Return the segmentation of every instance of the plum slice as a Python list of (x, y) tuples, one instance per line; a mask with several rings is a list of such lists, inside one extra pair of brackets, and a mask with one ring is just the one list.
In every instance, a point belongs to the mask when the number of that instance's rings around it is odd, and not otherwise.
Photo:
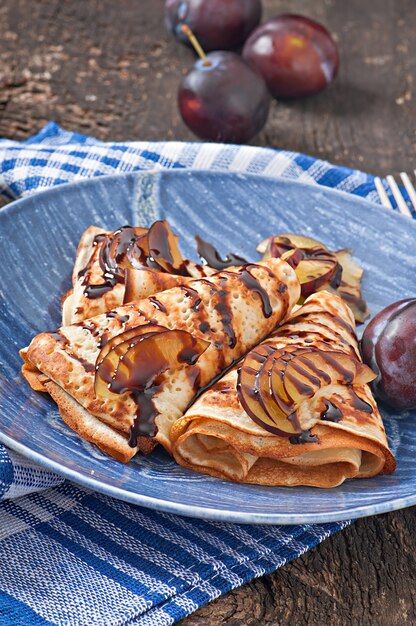
[(361, 323), (369, 317), (368, 305), (362, 296), (361, 285), (363, 270), (357, 262), (353, 260), (351, 250), (347, 249), (332, 251), (320, 242), (312, 238), (301, 235), (291, 234), (271, 236), (263, 241), (257, 246), (257, 251), (262, 254), (264, 259), (274, 256), (281, 257), (289, 263), (295, 270), (301, 284), (301, 304), (307, 296), (316, 291), (327, 290), (338, 294), (350, 307), (354, 315), (355, 321)]
[(360, 362), (356, 356), (337, 351), (330, 350), (326, 344), (318, 344), (313, 347), (298, 348), (293, 345), (277, 348), (265, 344), (258, 346), (247, 355), (239, 372), (237, 389), (240, 402), (251, 419), (271, 433), (282, 436), (291, 436), (311, 427), (319, 421), (320, 413), (305, 409), (305, 400), (315, 397), (317, 393), (321, 394), (325, 388), (337, 385), (348, 386), (363, 385), (373, 380), (376, 376), (369, 367)]
[(239, 400), (243, 408), (252, 420), (259, 425), (267, 429), (264, 425), (273, 425), (271, 420), (263, 405), (260, 394), (259, 385), (259, 378), (261, 369), (268, 357), (274, 351), (268, 346), (263, 344), (256, 347), (249, 352), (245, 358), (242, 365), (239, 369), (238, 374), (237, 390)]
[(271, 377), (275, 360), (275, 349), (267, 344), (262, 344), (250, 351), (246, 357), (239, 371), (237, 388), (239, 400), (243, 408), (252, 420), (267, 431), (279, 436), (289, 436), (300, 433), (296, 423), (292, 423), (285, 412), (275, 400), (272, 394), (271, 383)]
[(162, 332), (151, 333), (129, 347), (119, 360), (116, 370), (109, 385), (109, 390), (118, 394), (128, 391), (143, 391), (153, 385), (156, 378), (168, 369), (176, 370), (189, 365), (194, 365), (210, 344), (208, 341), (195, 337), (185, 330), (167, 330)]
[(290, 418), (293, 413), (293, 406), (291, 406), (290, 401), (282, 388), (282, 396), (273, 393), (273, 380), (276, 384), (276, 358), (273, 353), (268, 358), (261, 370), (259, 376), (259, 390), (263, 405), (270, 419), (267, 430), (275, 434), (282, 436), (289, 436), (302, 433), (297, 421)]
[(96, 367), (102, 362), (109, 352), (119, 344), (127, 342), (135, 338), (136, 337), (148, 332), (160, 332), (168, 330), (166, 327), (154, 324), (144, 324), (144, 325), (131, 328), (112, 337), (101, 349), (96, 361)]
[(108, 341), (106, 345), (102, 348), (97, 358), (94, 386), (95, 395), (105, 398), (114, 398), (114, 394), (110, 391), (109, 387), (120, 360), (130, 348), (142, 339), (155, 333), (166, 332), (168, 329), (162, 326), (146, 324), (145, 325), (131, 329), (117, 335)]
[(335, 253), (338, 261), (342, 268), (341, 280), (339, 286), (335, 289), (329, 285), (322, 286), (319, 290), (324, 289), (338, 294), (348, 305), (352, 310), (356, 322), (361, 323), (365, 321), (370, 315), (366, 301), (362, 297), (361, 283), (364, 271), (357, 262), (353, 260), (351, 250), (343, 249)]
[(280, 257), (288, 262), (295, 270), (301, 284), (301, 294), (303, 299), (320, 288), (325, 284), (332, 284), (336, 286), (340, 279), (341, 267), (334, 252), (331, 251), (319, 241), (306, 236), (291, 234), (275, 235), (264, 241), (256, 249), (264, 254), (263, 258)]
[(179, 250), (178, 243), (178, 238), (172, 231), (166, 220), (160, 220), (153, 223), (148, 232), (148, 245), (150, 258), (153, 260), (160, 270), (175, 274), (184, 275), (188, 274), (185, 267), (184, 260)]
[(141, 269), (147, 267), (147, 261), (149, 256), (148, 233), (147, 228), (144, 233), (139, 236), (131, 243), (127, 249), (126, 256), (122, 261), (121, 266), (127, 269)]
[(283, 373), (284, 385), (286, 392), (296, 407), (300, 405), (305, 398), (313, 396), (320, 388), (332, 384), (342, 384), (347, 385), (364, 384), (373, 380), (376, 376), (371, 369), (353, 357), (342, 352), (332, 351), (312, 351), (297, 355), (288, 363)]

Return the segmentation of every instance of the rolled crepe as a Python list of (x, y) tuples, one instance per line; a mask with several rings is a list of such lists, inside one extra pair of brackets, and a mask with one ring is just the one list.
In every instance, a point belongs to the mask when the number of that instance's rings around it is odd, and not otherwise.
[[(156, 441), (162, 443), (168, 451), (171, 447), (169, 435), (173, 422), (181, 417), (196, 393), (263, 338), (280, 322), (287, 317), (299, 297), (300, 287), (294, 270), (284, 261), (273, 259), (259, 263), (230, 269), (208, 278), (190, 281), (187, 285), (164, 291), (153, 297), (123, 306), (78, 324), (62, 327), (55, 333), (42, 333), (35, 337), (28, 348), (20, 352), (25, 361), (23, 373), (34, 389), (48, 391), (58, 405), (61, 414), (66, 423), (81, 435), (115, 458), (126, 462), (139, 450), (149, 452)], [(101, 349), (110, 340), (119, 334), (146, 325), (151, 329), (156, 325), (187, 332), (196, 340), (206, 340), (209, 345), (195, 363), (176, 369), (169, 369), (160, 375), (151, 389), (150, 403), (128, 391), (111, 398), (97, 396), (94, 389), (96, 363)], [(149, 405), (153, 419), (145, 423), (143, 416), (149, 412)]]
[[(298, 412), (306, 426), (314, 424), (310, 431), (299, 437), (280, 436), (266, 430), (246, 413), (240, 402), (237, 386), (239, 363), (213, 386), (198, 398), (181, 419), (174, 423), (171, 434), (173, 456), (179, 464), (194, 470), (234, 481), (265, 485), (335, 487), (348, 478), (370, 477), (380, 473), (389, 473), (395, 470), (395, 460), (389, 449), (381, 417), (375, 401), (367, 384), (355, 385), (330, 384), (304, 400)], [(298, 308), (289, 320), (262, 343), (272, 349), (312, 348), (342, 352), (359, 360), (359, 354), (353, 315), (347, 305), (336, 295), (325, 291), (311, 295), (302, 307)]]
[(126, 249), (133, 239), (148, 233), (148, 229), (137, 227), (123, 227), (115, 231), (108, 231), (91, 225), (83, 234), (78, 246), (72, 277), (72, 288), (62, 298), (62, 325), (78, 323), (86, 319), (100, 314), (126, 303), (153, 295), (170, 288), (187, 283), (191, 276), (197, 278), (209, 275), (214, 272), (210, 267), (200, 265), (188, 260), (184, 261), (185, 276), (163, 271), (156, 267), (148, 267), (144, 264), (137, 263), (136, 267), (130, 266), (119, 267), (116, 265), (109, 273), (103, 253), (105, 247), (110, 248), (115, 235), (121, 235), (121, 246), (113, 252), (113, 257), (125, 257)]

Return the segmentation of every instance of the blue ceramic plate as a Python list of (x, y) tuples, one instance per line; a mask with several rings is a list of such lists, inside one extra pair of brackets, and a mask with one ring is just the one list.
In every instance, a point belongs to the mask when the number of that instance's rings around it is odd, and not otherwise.
[(91, 224), (113, 229), (126, 223), (148, 225), (156, 219), (167, 218), (180, 237), (182, 252), (195, 258), (194, 235), (198, 232), (218, 246), (222, 252), (234, 251), (256, 260), (255, 245), (266, 236), (278, 232), (298, 232), (318, 238), (333, 249), (351, 246), (355, 256), (365, 268), (364, 293), (373, 314), (390, 302), (415, 294), (414, 253), (416, 246), (416, 223), (361, 199), (326, 188), (259, 176), (202, 172), (170, 171), (158, 173), (138, 173), (116, 177), (105, 177), (59, 187), (14, 203), (0, 212), (0, 245), (2, 261), (0, 290), (0, 440), (23, 455), (84, 486), (139, 505), (195, 517), (252, 523), (288, 523), (321, 522), (361, 517), (416, 504), (416, 414), (382, 411), (390, 443), (399, 465), (394, 475), (346, 482), (332, 491), (307, 488), (273, 488), (229, 483), (179, 468), (160, 448), (147, 458), (137, 457), (125, 466), (103, 455), (93, 446), (83, 441), (60, 420), (55, 404), (43, 394), (33, 392), (19, 374), (21, 364), (17, 349), (28, 344), (35, 333), (60, 326), (60, 297), (70, 287), (70, 275), (78, 241), (83, 231)]

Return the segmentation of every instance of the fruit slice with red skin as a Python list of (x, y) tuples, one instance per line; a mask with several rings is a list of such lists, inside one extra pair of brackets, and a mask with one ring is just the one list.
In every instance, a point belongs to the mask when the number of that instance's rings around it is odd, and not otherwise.
[(259, 376), (261, 368), (264, 364), (273, 349), (263, 344), (258, 346), (249, 352), (245, 358), (238, 372), (237, 392), (239, 400), (243, 408), (253, 421), (262, 427), (266, 424), (270, 426), (271, 420), (262, 403), (259, 390)]
[(121, 266), (130, 269), (142, 269), (147, 267), (147, 262), (149, 255), (148, 235), (148, 231), (146, 228), (146, 232), (135, 239), (128, 248), (126, 256), (123, 261)]
[(126, 342), (148, 332), (162, 332), (168, 330), (166, 327), (154, 324), (144, 324), (144, 325), (135, 327), (120, 333), (111, 338), (101, 349), (96, 360), (96, 367), (102, 362), (109, 352), (119, 344)]
[(110, 241), (108, 251), (108, 256), (112, 264), (116, 267), (122, 267), (122, 264), (125, 262), (127, 249), (137, 237), (136, 230), (135, 228), (126, 226), (121, 228), (110, 235)]
[[(303, 299), (305, 299), (324, 285), (328, 284), (334, 278), (338, 271), (338, 266), (332, 260), (316, 259), (304, 259), (294, 268), (298, 277), (301, 287), (301, 294)], [(281, 257), (290, 264), (289, 252)]]
[(275, 350), (267, 344), (262, 344), (248, 353), (239, 371), (237, 389), (241, 405), (252, 420), (267, 431), (280, 436), (290, 436), (302, 432), (288, 419), (286, 414), (274, 400), (271, 391), (271, 373), (274, 363)]
[(263, 258), (280, 257), (290, 264), (295, 270), (301, 284), (302, 299), (316, 291), (325, 284), (329, 284), (334, 281), (339, 282), (341, 269), (335, 254), (317, 240), (301, 235), (285, 234), (271, 237), (260, 244), (257, 248), (260, 252), (265, 250)]
[(351, 250), (343, 249), (335, 253), (338, 261), (342, 268), (341, 281), (338, 287), (335, 289), (329, 285), (322, 286), (319, 290), (324, 289), (337, 294), (348, 304), (352, 311), (356, 322), (361, 323), (365, 321), (370, 315), (367, 303), (362, 297), (361, 284), (363, 274), (363, 270), (356, 261), (354, 261), (351, 254)]
[(308, 250), (321, 249), (324, 251), (330, 252), (323, 243), (319, 241), (307, 236), (289, 233), (274, 235), (263, 240), (256, 248), (258, 252), (264, 255), (264, 259), (274, 256), (280, 257), (285, 253), (291, 250), (299, 249), (307, 251)]
[(159, 333), (153, 333), (130, 347), (120, 359), (116, 370), (109, 387), (110, 391), (120, 394), (133, 390), (142, 391), (151, 386), (157, 377), (168, 369), (179, 369), (187, 365), (193, 365), (210, 344), (208, 341), (195, 337), (185, 330), (169, 330)]
[(292, 401), (295, 407), (299, 406), (305, 398), (311, 397), (321, 388), (330, 384), (364, 384), (374, 379), (375, 375), (370, 369), (353, 357), (341, 352), (333, 351), (320, 352), (312, 351), (296, 355), (287, 365), (283, 374), (283, 382), (287, 394)]
[[(94, 386), (94, 390), (96, 395), (103, 398), (114, 398), (115, 394), (111, 392), (109, 386), (121, 359), (131, 347), (143, 339), (155, 333), (165, 332), (169, 329), (161, 326), (153, 326), (148, 324), (141, 327), (136, 328), (116, 336), (101, 350), (99, 357), (103, 352), (104, 356), (99, 360), (97, 358)], [(104, 354), (104, 350), (112, 341), (112, 345), (108, 348)], [(118, 338), (117, 342), (113, 341)]]
[(270, 419), (267, 430), (281, 436), (290, 436), (296, 434), (300, 434), (301, 430), (297, 429), (297, 424), (287, 418), (293, 411), (291, 407), (280, 400), (279, 402), (276, 402), (275, 396), (272, 392), (272, 374), (275, 363), (275, 358), (273, 353), (268, 358), (262, 367), (259, 373), (259, 391), (263, 406)]
[(148, 232), (148, 247), (150, 256), (161, 270), (175, 274), (181, 274), (184, 270), (184, 260), (179, 250), (178, 243), (178, 238), (172, 231), (168, 223), (164, 220), (160, 220), (153, 223)]
[[(309, 251), (318, 246), (327, 251), (331, 255), (326, 260), (324, 254), (319, 255), (322, 262), (322, 268), (314, 267), (312, 272), (304, 272), (301, 267), (297, 272), (300, 282), (305, 282), (302, 286), (302, 297), (298, 303), (302, 303), (306, 295), (316, 291), (327, 290), (333, 293), (337, 293), (348, 304), (352, 311), (356, 322), (363, 323), (370, 315), (366, 301), (362, 298), (361, 285), (363, 270), (360, 266), (352, 257), (351, 249), (344, 249), (334, 252), (326, 248), (321, 242), (302, 235), (287, 234), (270, 237), (262, 241), (257, 247), (257, 251), (263, 255), (263, 260), (272, 256), (282, 256), (296, 270), (301, 260), (299, 250)], [(322, 279), (325, 274), (325, 263), (332, 263), (334, 255), (339, 267), (326, 282)], [(315, 274), (315, 284), (309, 287), (305, 285), (307, 281), (311, 282)], [(295, 246), (292, 256), (289, 251)], [(305, 274), (302, 278), (301, 273)], [(307, 279), (309, 274), (311, 278)]]

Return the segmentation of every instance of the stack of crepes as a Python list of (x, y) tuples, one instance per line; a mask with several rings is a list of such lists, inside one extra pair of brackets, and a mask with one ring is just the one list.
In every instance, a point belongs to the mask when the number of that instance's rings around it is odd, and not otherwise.
[[(48, 392), (56, 402), (65, 423), (119, 461), (128, 462), (138, 451), (148, 453), (159, 443), (184, 467), (227, 479), (269, 485), (310, 485), (328, 487), (340, 484), (345, 478), (370, 476), (394, 470), (394, 459), (389, 450), (380, 415), (367, 383), (372, 374), (361, 364), (353, 316), (347, 305), (334, 293), (324, 292), (312, 295), (301, 308), (295, 306), (301, 291), (295, 271), (285, 261), (273, 258), (219, 272), (183, 259), (167, 223), (159, 221), (149, 229), (127, 226), (111, 232), (91, 226), (81, 238), (73, 274), (73, 288), (63, 299), (63, 326), (55, 332), (40, 333), (21, 354), (25, 362), (22, 371), (34, 390)], [(250, 371), (244, 364), (251, 355), (266, 350), (267, 355), (283, 349), (290, 354), (305, 349), (316, 352), (334, 351), (349, 356), (354, 364), (356, 377), (326, 381), (326, 386), (316, 385), (296, 410), (296, 421), (292, 415), (283, 416), (286, 426), (280, 430), (257, 419), (256, 410), (248, 410), (241, 392), (241, 372)], [(252, 376), (254, 395), (257, 402), (256, 380)]]
[[(48, 392), (56, 402), (64, 421), (82, 436), (118, 460), (128, 462), (137, 451), (150, 452), (156, 443), (161, 443), (167, 450), (171, 451), (170, 432), (172, 424), (183, 415), (197, 393), (266, 336), (288, 316), (299, 297), (299, 282), (293, 269), (279, 258), (229, 269), (201, 279), (173, 276), (173, 280), (180, 285), (134, 302), (123, 304), (96, 316), (62, 327), (55, 332), (40, 333), (21, 353), (24, 360), (23, 373), (34, 389)], [(108, 258), (100, 252), (100, 282), (92, 283), (91, 274), (95, 267), (95, 256), (90, 256), (85, 271), (78, 259), (74, 276), (76, 285), (67, 311), (80, 316), (88, 305), (104, 307), (110, 299), (124, 298), (126, 278), (122, 265), (127, 248), (117, 237)], [(93, 299), (85, 297), (85, 290), (92, 284), (98, 285)], [(94, 241), (102, 251), (109, 242), (105, 238)], [(135, 273), (139, 277), (149, 273), (147, 268), (140, 269), (139, 261)], [(137, 253), (140, 262), (141, 249), (134, 252), (130, 246), (130, 263)], [(153, 259), (161, 249), (161, 245), (151, 253)], [(164, 261), (169, 256), (170, 250), (164, 250)], [(77, 284), (82, 282), (83, 290), (80, 295)], [(168, 272), (165, 278), (169, 281), (172, 277)], [(117, 267), (110, 265), (115, 260)]]
[[(347, 478), (370, 477), (395, 470), (395, 460), (388, 446), (381, 416), (366, 380), (374, 379), (371, 370), (362, 365), (356, 336), (354, 318), (348, 306), (335, 294), (324, 291), (312, 295), (292, 314), (291, 318), (197, 399), (182, 418), (175, 422), (171, 434), (173, 454), (179, 464), (194, 470), (230, 480), (265, 485), (335, 487)], [(282, 355), (287, 355), (284, 365), (293, 364), (291, 373), (286, 368), (287, 388), (300, 390), (303, 401), (291, 408), (297, 410), (289, 417), (277, 417), (275, 424), (265, 416), (252, 367), (253, 361), (264, 362), (268, 357), (276, 362)], [(253, 381), (254, 393), (244, 396), (241, 387), (245, 368)], [(322, 362), (337, 364), (333, 359), (334, 353), (345, 355), (336, 373), (323, 367)], [(252, 419), (242, 405), (257, 413), (260, 419)], [(280, 384), (285, 382), (283, 366), (279, 371)], [(280, 436), (264, 429), (271, 425), (271, 430), (283, 430)], [(288, 393), (283, 390), (280, 398), (287, 403)], [(302, 362), (293, 358), (296, 354), (301, 355)]]

